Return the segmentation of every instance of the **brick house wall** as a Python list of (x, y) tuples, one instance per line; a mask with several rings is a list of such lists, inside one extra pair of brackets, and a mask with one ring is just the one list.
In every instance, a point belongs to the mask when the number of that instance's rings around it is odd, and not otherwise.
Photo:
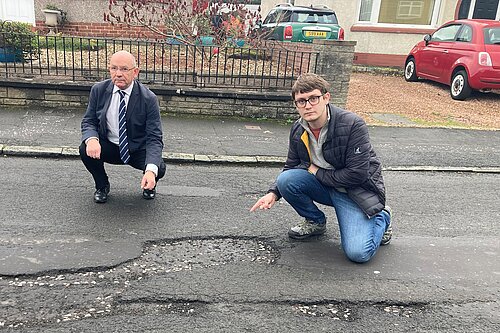
[(140, 38), (158, 38), (159, 36), (154, 34), (147, 29), (138, 27), (129, 27), (123, 24), (118, 24), (114, 25), (104, 21), (104, 13), (108, 12), (109, 0), (34, 0), (35, 4), (35, 30), (45, 33), (49, 31), (48, 27), (45, 24), (45, 18), (43, 10), (48, 4), (54, 5), (67, 13), (67, 22), (63, 27), (58, 28), (58, 32), (68, 35), (81, 36), (103, 37)]

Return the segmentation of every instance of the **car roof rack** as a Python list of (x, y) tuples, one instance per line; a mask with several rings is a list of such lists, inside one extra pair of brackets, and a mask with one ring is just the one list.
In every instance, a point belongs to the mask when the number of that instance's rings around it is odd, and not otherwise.
[(322, 4), (312, 4), (311, 3), (310, 8), (315, 9), (326, 9), (331, 10), (331, 8), (326, 5)]
[(279, 3), (281, 4), (277, 4), (273, 7), (291, 7), (308, 9), (317, 10), (327, 10), (332, 11), (332, 9), (326, 5), (322, 4), (316, 4), (314, 5), (312, 4), (308, 6), (304, 5), (294, 5), (290, 3)]

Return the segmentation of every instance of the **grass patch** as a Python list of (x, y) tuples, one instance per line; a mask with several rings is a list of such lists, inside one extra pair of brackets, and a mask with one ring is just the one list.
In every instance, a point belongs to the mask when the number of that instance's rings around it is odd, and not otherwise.
[(453, 120), (428, 121), (420, 120), (422, 119), (412, 119), (412, 121), (419, 125), (426, 127), (436, 127), (457, 128), (471, 128), (474, 126), (464, 124), (460, 122)]

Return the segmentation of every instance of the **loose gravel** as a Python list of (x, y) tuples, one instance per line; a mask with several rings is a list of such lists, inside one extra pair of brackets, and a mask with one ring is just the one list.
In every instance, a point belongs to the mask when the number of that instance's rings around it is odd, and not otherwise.
[[(425, 80), (421, 80), (417, 82), (406, 82), (402, 76), (354, 72), (351, 76), (347, 104), (347, 108), (363, 117), (368, 124), (375, 125), (429, 127), (467, 128), (491, 130), (500, 130), (500, 90), (488, 93), (474, 92), (472, 96), (464, 102), (451, 99), (448, 86)], [(391, 117), (379, 117), (382, 113), (407, 118), (406, 122), (385, 120)]]

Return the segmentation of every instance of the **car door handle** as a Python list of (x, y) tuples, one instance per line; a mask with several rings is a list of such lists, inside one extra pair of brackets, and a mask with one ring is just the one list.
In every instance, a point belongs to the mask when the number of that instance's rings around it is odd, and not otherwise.
[(442, 52), (447, 54), (449, 51), (447, 50), (443, 50)]

